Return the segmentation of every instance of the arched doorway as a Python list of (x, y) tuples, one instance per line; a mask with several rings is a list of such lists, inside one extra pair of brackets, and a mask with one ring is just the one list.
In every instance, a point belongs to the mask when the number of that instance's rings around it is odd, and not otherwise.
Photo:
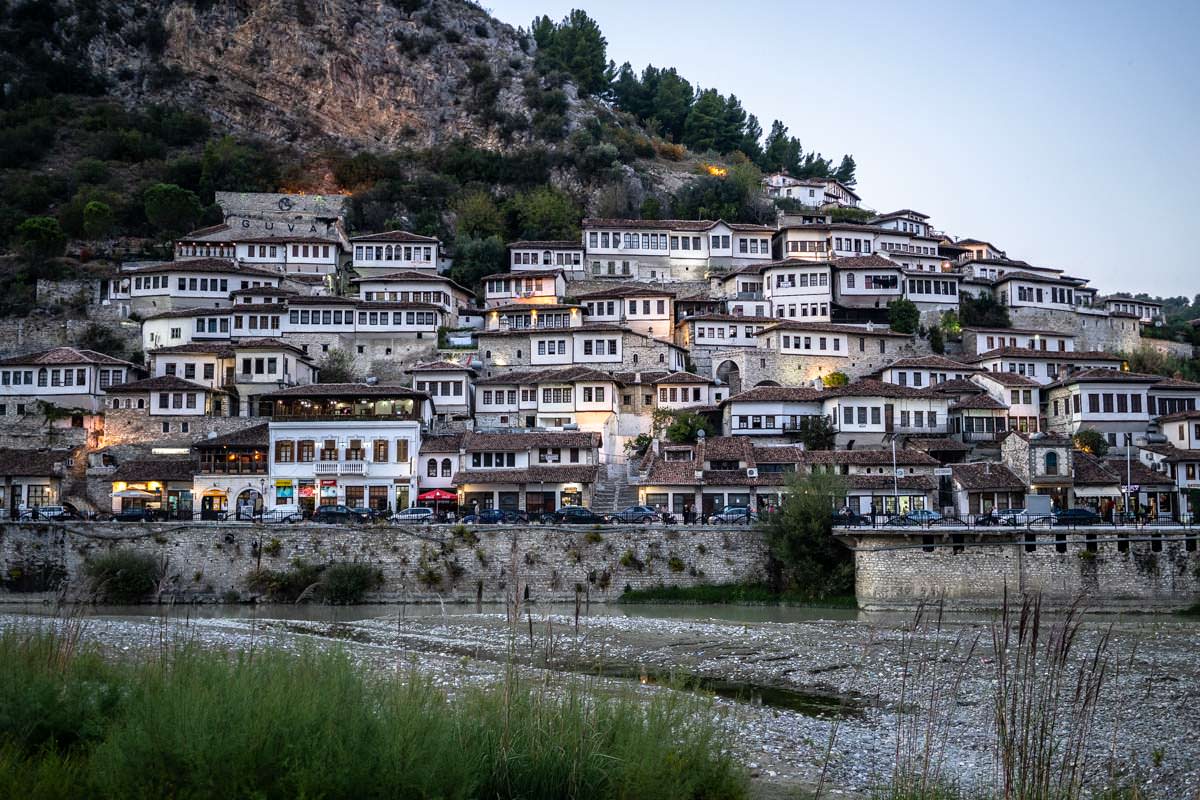
[(772, 380), (763, 380), (754, 385), (757, 387), (779, 387), (782, 385), (776, 381)]
[(245, 489), (238, 496), (235, 508), (237, 520), (251, 520), (262, 515), (263, 511), (263, 496), (259, 491), (252, 489)]
[(726, 360), (719, 365), (716, 372), (716, 378), (726, 384), (729, 388), (730, 396), (741, 392), (741, 383), (740, 370), (737, 364), (731, 360)]
[(227, 507), (228, 499), (225, 492), (217, 489), (210, 489), (205, 492), (201, 499), (201, 520), (218, 520)]

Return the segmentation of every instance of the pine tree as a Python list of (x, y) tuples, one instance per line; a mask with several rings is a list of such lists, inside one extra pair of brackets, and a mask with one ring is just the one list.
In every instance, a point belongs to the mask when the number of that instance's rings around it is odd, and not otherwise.
[(658, 73), (652, 104), (652, 116), (658, 120), (663, 135), (677, 141), (682, 141), (685, 127), (693, 101), (693, 92), (691, 84), (680, 76), (675, 69), (671, 68)]
[(708, 89), (699, 93), (686, 119), (682, 141), (691, 150), (699, 152), (718, 149), (724, 123), (725, 102), (715, 90)]
[(837, 169), (832, 176), (846, 186), (853, 188), (856, 184), (856, 179), (855, 175), (856, 165), (855, 161), (852, 155), (844, 155)]
[(750, 114), (744, 127), (741, 141), (737, 148), (751, 160), (757, 163), (761, 159), (762, 149), (760, 142), (762, 135), (762, 128), (755, 115)]

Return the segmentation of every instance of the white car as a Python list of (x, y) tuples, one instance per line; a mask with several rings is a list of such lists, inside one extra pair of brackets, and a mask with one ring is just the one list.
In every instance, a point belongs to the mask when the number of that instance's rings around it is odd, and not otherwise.
[(411, 507), (395, 513), (390, 519), (394, 522), (421, 523), (429, 523), (434, 521), (434, 510), (426, 507)]

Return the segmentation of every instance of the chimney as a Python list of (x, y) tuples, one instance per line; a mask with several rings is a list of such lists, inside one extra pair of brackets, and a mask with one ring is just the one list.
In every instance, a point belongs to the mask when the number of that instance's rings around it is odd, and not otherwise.
[(642, 373), (639, 371), (635, 372), (634, 381), (635, 384), (639, 384), (642, 383)]
[(984, 476), (990, 476), (990, 462), (984, 462)]
[(653, 438), (651, 442), (651, 450), (655, 455), (659, 454), (660, 450), (660, 442), (657, 438)]

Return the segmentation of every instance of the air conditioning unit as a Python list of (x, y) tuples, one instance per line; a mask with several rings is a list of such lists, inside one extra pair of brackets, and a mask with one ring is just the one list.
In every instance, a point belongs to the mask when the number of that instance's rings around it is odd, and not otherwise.
[(748, 478), (758, 478), (758, 472), (757, 468), (746, 468), (746, 474)]

